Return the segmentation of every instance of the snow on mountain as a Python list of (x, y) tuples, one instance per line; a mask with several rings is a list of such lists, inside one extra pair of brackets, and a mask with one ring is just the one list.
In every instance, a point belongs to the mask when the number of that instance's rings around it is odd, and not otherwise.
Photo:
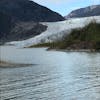
[(7, 43), (8, 44), (15, 45), (19, 47), (26, 47), (37, 44), (42, 43), (44, 43), (56, 41), (62, 39), (65, 35), (70, 34), (70, 33), (72, 30), (73, 29), (81, 28), (87, 25), (91, 22), (96, 21), (98, 23), (100, 23), (100, 16), (95, 16), (93, 17), (77, 18), (73, 18), (65, 21), (55, 22), (42, 22), (41, 24), (48, 26), (47, 30), (39, 35), (29, 39), (21, 41), (15, 41)]

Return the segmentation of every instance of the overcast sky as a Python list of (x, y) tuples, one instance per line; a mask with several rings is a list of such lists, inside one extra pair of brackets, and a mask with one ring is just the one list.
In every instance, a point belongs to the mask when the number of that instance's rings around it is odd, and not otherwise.
[(63, 15), (64, 17), (66, 15), (73, 10), (78, 8), (87, 7), (85, 6), (100, 4), (100, 0), (32, 0), (38, 3), (51, 9), (52, 10), (57, 12)]

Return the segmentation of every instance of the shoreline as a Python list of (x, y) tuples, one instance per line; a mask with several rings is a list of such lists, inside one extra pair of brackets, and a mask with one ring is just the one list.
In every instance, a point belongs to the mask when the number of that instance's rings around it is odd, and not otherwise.
[[(58, 51), (71, 52), (95, 52), (93, 53), (97, 52), (95, 53), (100, 53), (100, 50), (92, 49), (63, 49), (55, 48), (51, 48), (48, 46), (38, 46), (36, 47), (22, 47), (23, 49), (27, 48), (31, 49), (29, 48), (46, 48), (47, 51)], [(17, 47), (15, 45), (0, 45), (1, 46), (14, 46)], [(0, 60), (0, 64), (2, 62), (7, 62), (5, 61)]]
[(54, 51), (52, 50), (56, 51), (60, 51), (69, 52), (82, 52), (95, 53), (100, 53), (100, 49), (99, 51), (97, 51), (94, 49), (90, 50), (92, 49), (69, 49), (71, 50), (67, 49), (55, 49), (47, 48), (47, 51)]
[(46, 48), (47, 51), (58, 51), (71, 52), (85, 52), (94, 53), (92, 52), (96, 53), (100, 53), (100, 50), (92, 49), (63, 49), (55, 48), (51, 48), (48, 46), (39, 46), (35, 47), (24, 47), (27, 48)]

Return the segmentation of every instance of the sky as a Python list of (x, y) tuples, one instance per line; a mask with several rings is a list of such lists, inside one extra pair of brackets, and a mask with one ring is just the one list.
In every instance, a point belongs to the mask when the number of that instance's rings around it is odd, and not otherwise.
[(49, 8), (54, 11), (59, 13), (64, 16), (71, 12), (71, 11), (76, 9), (81, 8), (92, 5), (100, 4), (100, 0), (33, 0), (33, 1), (38, 3), (39, 4)]

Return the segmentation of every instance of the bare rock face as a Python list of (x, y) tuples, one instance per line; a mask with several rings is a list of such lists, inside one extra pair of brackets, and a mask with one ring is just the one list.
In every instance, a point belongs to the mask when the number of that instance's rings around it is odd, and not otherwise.
[(12, 39), (10, 40), (15, 41), (13, 40), (18, 41), (26, 39), (31, 38), (42, 33), (43, 32), (47, 29), (47, 26), (42, 25), (42, 24), (31, 22), (20, 22), (22, 23), (17, 23), (13, 29), (12, 29), (7, 38), (8, 38), (8, 40)]
[(68, 18), (75, 18), (84, 17), (95, 16), (99, 16), (100, 14), (100, 5), (92, 5), (94, 6), (90, 6), (85, 8), (81, 8), (73, 11), (69, 14), (66, 16), (65, 15), (66, 20)]
[(47, 29), (47, 26), (43, 26), (45, 25), (40, 24), (37, 22), (29, 21), (31, 22), (27, 21), (29, 22), (17, 22), (17, 23), (13, 21), (11, 16), (7, 15), (4, 13), (0, 12), (0, 44), (2, 44), (6, 42), (13, 41), (15, 41), (27, 39), (35, 36), (40, 34)]
[(18, 22), (20, 23), (16, 23), (13, 27), (12, 29), (11, 27), (11, 31), (10, 29), (8, 33), (4, 32), (6, 33), (0, 33), (0, 43), (2, 44), (6, 42), (14, 41), (18, 41), (27, 39), (33, 37), (42, 33), (43, 32), (47, 29), (47, 26), (45, 26), (41, 24), (34, 22), (36, 23), (32, 22)]

